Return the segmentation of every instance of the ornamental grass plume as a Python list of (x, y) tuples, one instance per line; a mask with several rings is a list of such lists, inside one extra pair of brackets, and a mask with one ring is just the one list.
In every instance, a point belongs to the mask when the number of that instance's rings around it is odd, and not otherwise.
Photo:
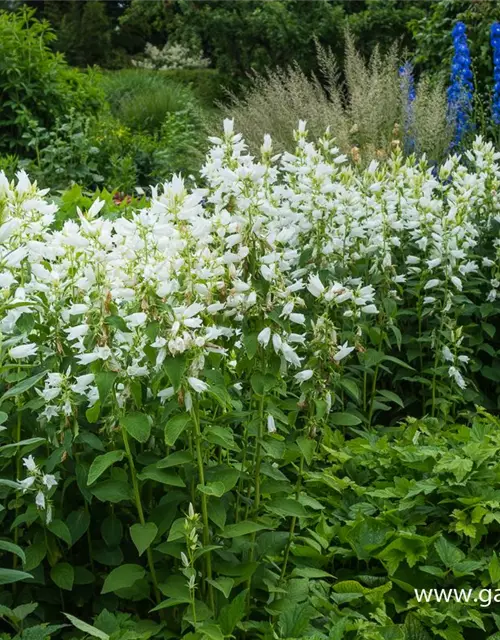
[[(434, 163), (442, 160), (448, 152), (452, 137), (452, 126), (448, 120), (446, 91), (442, 83), (429, 81), (425, 76), (408, 84), (400, 75), (401, 59), (395, 47), (384, 53), (376, 48), (368, 61), (357, 51), (353, 38), (348, 33), (342, 74), (333, 52), (316, 42), (318, 75), (307, 76), (295, 62), (288, 67), (252, 75), (248, 88), (242, 97), (231, 95), (230, 105), (221, 105), (227, 116), (234, 118), (252, 152), (258, 153), (264, 133), (271, 133), (276, 151), (293, 151), (295, 143), (291, 132), (299, 120), (307, 117), (309, 132), (313, 139), (319, 140), (328, 126), (338, 148), (356, 163), (365, 166), (373, 159), (388, 158), (391, 152), (394, 125), (406, 129), (406, 139), (412, 142), (404, 148), (405, 153), (425, 153)], [(408, 100), (410, 96), (412, 106), (410, 118)]]
[(450, 85), (448, 89), (449, 117), (454, 125), (454, 137), (452, 146), (456, 147), (460, 145), (466, 133), (472, 129), (471, 116), (472, 118), (473, 78), (471, 67), (471, 60), (466, 33), (466, 25), (462, 22), (457, 22), (453, 28), (452, 33), (454, 49), (450, 78)]

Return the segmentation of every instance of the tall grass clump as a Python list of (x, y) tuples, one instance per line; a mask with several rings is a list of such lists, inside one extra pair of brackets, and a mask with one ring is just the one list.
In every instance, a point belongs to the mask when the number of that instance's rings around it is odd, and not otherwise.
[(314, 138), (319, 138), (328, 127), (339, 148), (356, 162), (368, 162), (374, 158), (381, 159), (387, 157), (393, 147), (404, 143), (403, 133), (411, 138), (411, 149), (420, 154), (425, 153), (433, 161), (438, 161), (444, 157), (452, 138), (452, 131), (446, 112), (447, 99), (444, 86), (423, 76), (416, 85), (411, 129), (403, 131), (407, 106), (404, 99), (404, 87), (399, 74), (402, 58), (396, 46), (384, 53), (376, 47), (368, 61), (359, 53), (351, 36), (347, 33), (344, 65), (340, 68), (332, 52), (317, 43), (317, 59), (319, 74), (306, 75), (295, 62), (287, 68), (270, 70), (265, 74), (256, 73), (251, 76), (249, 88), (242, 97), (231, 95), (230, 103), (225, 109), (226, 113), (234, 118), (252, 150), (256, 151), (264, 134), (270, 133), (278, 151), (293, 149), (295, 142), (291, 134), (299, 119), (307, 118), (309, 134)]
[(192, 90), (187, 86), (171, 80), (156, 72), (130, 69), (107, 74), (103, 77), (102, 84), (113, 115), (132, 130), (140, 130), (152, 133), (158, 131), (170, 114), (188, 111), (199, 116), (200, 110), (198, 102)]

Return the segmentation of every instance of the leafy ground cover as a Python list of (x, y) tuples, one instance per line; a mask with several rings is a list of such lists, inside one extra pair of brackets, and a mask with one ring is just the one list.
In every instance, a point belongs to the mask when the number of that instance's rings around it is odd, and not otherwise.
[(308, 140), (306, 122), (299, 123), (295, 153), (274, 154), (271, 137), (265, 136), (259, 159), (250, 155), (229, 119), (220, 137), (214, 137), (202, 171), (205, 188), (190, 188), (178, 177), (152, 190), (152, 198), (117, 202), (110, 193), (91, 201), (78, 190), (56, 202), (21, 172), (14, 183), (0, 175), (1, 345), (0, 447), (1, 607), (7, 638), (176, 638), (222, 640), (226, 638), (497, 638), (498, 619), (492, 603), (418, 603), (414, 588), (496, 588), (500, 577), (497, 553), (499, 476), (497, 315), (499, 280), (498, 228), (499, 154), (480, 137), (463, 156), (452, 156), (438, 169), (395, 150), (388, 162), (353, 167), (326, 133), (316, 144)]

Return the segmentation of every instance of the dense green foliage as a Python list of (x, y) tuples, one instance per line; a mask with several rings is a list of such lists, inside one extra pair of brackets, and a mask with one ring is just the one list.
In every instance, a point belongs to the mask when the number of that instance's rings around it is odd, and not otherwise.
[(37, 21), (33, 16), (33, 12), (24, 11), (17, 13), (0, 12), (0, 91), (1, 95), (0, 112), (0, 152), (17, 153), (25, 153), (30, 151), (31, 143), (31, 134), (34, 130), (42, 128), (48, 130), (54, 126), (57, 118), (62, 117), (74, 107), (81, 115), (95, 112), (102, 103), (102, 95), (92, 76), (81, 73), (67, 66), (61, 56), (52, 52), (49, 47), (54, 38), (48, 24)]

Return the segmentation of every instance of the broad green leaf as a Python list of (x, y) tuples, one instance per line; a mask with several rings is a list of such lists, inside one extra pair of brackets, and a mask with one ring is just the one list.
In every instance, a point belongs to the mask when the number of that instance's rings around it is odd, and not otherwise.
[(144, 481), (149, 480), (163, 484), (178, 487), (185, 487), (185, 483), (179, 475), (171, 471), (156, 468), (156, 465), (150, 465), (143, 470), (138, 476), (139, 479)]
[(144, 568), (135, 564), (124, 564), (112, 570), (110, 574), (106, 578), (101, 593), (104, 594), (116, 591), (133, 586), (135, 582), (142, 579), (147, 574)]
[(131, 489), (128, 483), (121, 481), (109, 480), (97, 484), (91, 490), (93, 495), (97, 497), (100, 501), (105, 502), (117, 503), (122, 501), (131, 499)]
[(155, 466), (159, 469), (168, 468), (172, 467), (179, 466), (192, 462), (193, 459), (191, 455), (188, 451), (176, 451), (165, 458), (159, 461)]
[(500, 563), (497, 555), (494, 551), (488, 566), (488, 570), (492, 584), (497, 584), (500, 580)]
[(31, 388), (47, 374), (47, 371), (43, 371), (30, 377), (23, 380), (6, 391), (0, 399), (0, 404), (4, 401), (9, 398), (18, 396), (25, 392)]
[(129, 433), (129, 435), (139, 442), (144, 444), (150, 438), (151, 426), (147, 415), (140, 412), (132, 412), (121, 418), (120, 423), (123, 428)]
[(243, 521), (238, 523), (226, 526), (223, 531), (220, 535), (224, 538), (233, 538), (254, 533), (255, 532), (271, 528), (253, 521)]
[(72, 546), (72, 537), (69, 529), (67, 525), (63, 521), (56, 519), (51, 522), (47, 527), (49, 531), (59, 538), (63, 540), (68, 546)]
[(339, 381), (340, 385), (346, 392), (355, 402), (359, 402), (361, 397), (359, 386), (355, 380), (344, 377), (341, 377)]
[(307, 517), (308, 514), (303, 505), (293, 498), (278, 498), (268, 502), (265, 506), (266, 509), (271, 512), (282, 517)]
[(436, 550), (443, 564), (448, 568), (452, 568), (465, 559), (465, 555), (459, 548), (454, 545), (443, 536), (441, 536), (434, 544)]
[(312, 463), (316, 446), (316, 441), (312, 439), (301, 436), (297, 439), (297, 443), (302, 454), (308, 465), (310, 466)]
[(111, 390), (116, 379), (117, 374), (113, 372), (101, 372), (96, 374), (95, 375), (95, 383), (97, 387), (101, 406), (103, 406), (105, 401)]
[(277, 379), (269, 373), (264, 374), (257, 372), (252, 375), (251, 380), (251, 385), (253, 390), (257, 395), (262, 396), (269, 392), (277, 383)]
[(111, 515), (104, 519), (101, 525), (101, 534), (105, 542), (108, 547), (116, 547), (120, 544), (123, 534), (123, 525), (118, 517)]
[(211, 482), (204, 485), (198, 484), (197, 488), (200, 492), (210, 496), (221, 497), (226, 491), (225, 485), (221, 482)]
[(92, 463), (89, 471), (87, 483), (88, 487), (92, 484), (111, 466), (124, 459), (125, 452), (120, 450), (115, 450), (96, 457)]
[(335, 412), (330, 414), (329, 418), (332, 424), (342, 426), (355, 426), (361, 423), (362, 421), (359, 417), (353, 414), (346, 412)]
[(130, 532), (132, 540), (137, 549), (140, 557), (146, 549), (150, 547), (158, 532), (157, 524), (150, 522), (143, 524), (137, 523), (130, 527)]
[(166, 372), (175, 391), (179, 389), (181, 384), (182, 378), (186, 369), (186, 359), (182, 356), (178, 356), (174, 358), (167, 358), (164, 363), (164, 368)]
[(377, 390), (377, 393), (385, 398), (385, 399), (395, 403), (399, 405), (400, 407), (404, 408), (404, 403), (400, 396), (393, 392), (389, 390), (383, 389), (379, 390)]
[(232, 601), (232, 602), (222, 607), (217, 621), (221, 628), (223, 633), (227, 636), (232, 635), (237, 625), (244, 617), (246, 609), (247, 588), (238, 594)]
[(73, 587), (74, 581), (74, 571), (73, 566), (66, 562), (62, 562), (55, 565), (51, 570), (50, 574), (51, 578), (56, 585), (61, 589), (71, 591)]
[(0, 568), (0, 584), (8, 584), (13, 583), (24, 580), (33, 578), (32, 575), (23, 571), (15, 570), (14, 569)]
[(74, 545), (86, 532), (90, 524), (90, 514), (82, 509), (71, 511), (66, 520), (66, 523), (71, 535), (72, 544)]
[(211, 580), (207, 578), (207, 582), (223, 593), (226, 598), (228, 599), (235, 582), (232, 578), (226, 577), (219, 577), (221, 578)]
[(106, 633), (94, 627), (71, 615), (63, 612), (64, 614), (75, 627), (79, 630), (86, 634), (99, 639), (100, 640), (109, 640), (109, 635)]
[(14, 554), (18, 556), (24, 564), (26, 561), (26, 557), (24, 551), (17, 545), (9, 541), (0, 540), (0, 550), (6, 551)]
[(168, 420), (165, 426), (165, 443), (169, 446), (173, 446), (179, 437), (182, 433), (191, 423), (191, 419), (189, 413), (184, 413), (175, 416)]

